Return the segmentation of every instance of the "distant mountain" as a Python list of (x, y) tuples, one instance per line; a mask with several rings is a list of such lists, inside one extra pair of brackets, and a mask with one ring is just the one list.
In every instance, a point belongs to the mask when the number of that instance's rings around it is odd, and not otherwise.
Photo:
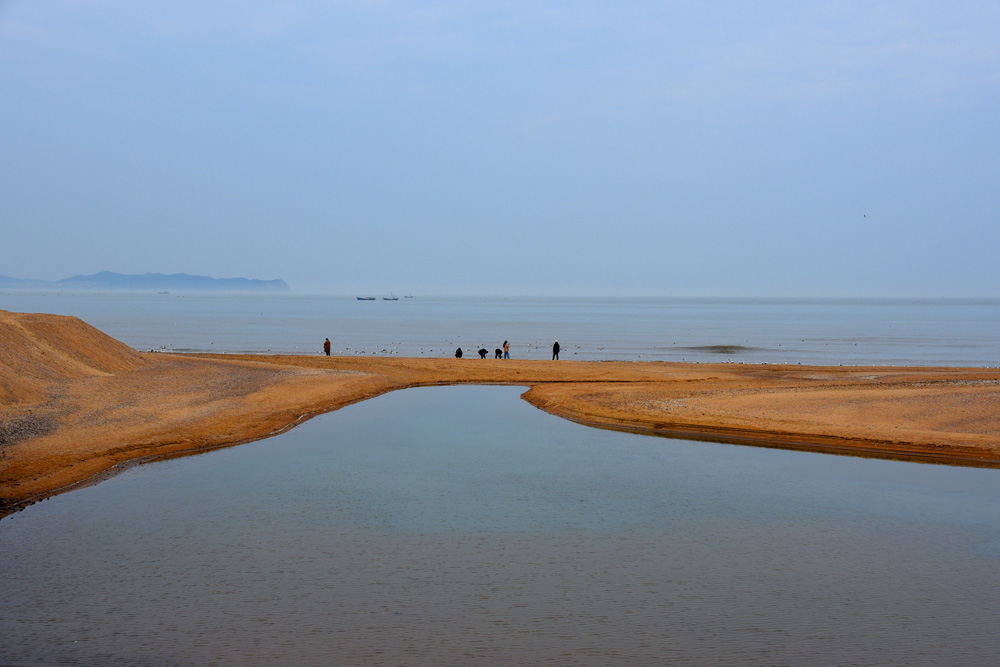
[(261, 280), (242, 278), (228, 278), (222, 279), (196, 275), (180, 274), (167, 275), (158, 273), (134, 274), (120, 274), (106, 271), (95, 274), (76, 276), (52, 282), (12, 278), (0, 276), (0, 288), (54, 288), (75, 290), (182, 291), (291, 291), (283, 280)]

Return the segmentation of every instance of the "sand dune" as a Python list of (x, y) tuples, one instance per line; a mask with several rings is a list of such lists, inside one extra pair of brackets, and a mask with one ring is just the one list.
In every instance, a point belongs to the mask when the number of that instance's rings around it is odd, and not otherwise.
[(0, 312), (0, 404), (37, 401), (45, 398), (47, 393), (45, 388), (53, 383), (69, 381), (88, 376), (101, 375), (134, 370), (147, 364), (141, 354), (76, 318), (39, 314)]
[(1000, 467), (1000, 372), (995, 369), (818, 367), (699, 364), (307, 356), (197, 355), (139, 353), (73, 317), (0, 312), (0, 516), (55, 493), (97, 480), (130, 464), (233, 445), (277, 433), (313, 415), (400, 388), (446, 384), (506, 384), (530, 387), (524, 398), (546, 411), (589, 425), (676, 437), (945, 463)]

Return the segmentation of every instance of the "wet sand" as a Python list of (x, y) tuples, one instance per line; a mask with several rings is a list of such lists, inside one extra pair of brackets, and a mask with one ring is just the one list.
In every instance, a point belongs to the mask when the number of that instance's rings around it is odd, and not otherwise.
[(102, 479), (128, 465), (243, 443), (278, 433), (312, 416), (397, 389), (443, 384), (503, 384), (530, 387), (523, 398), (545, 411), (588, 425), (675, 437), (961, 465), (1000, 467), (1000, 369), (819, 367), (647, 362), (593, 362), (369, 357), (281, 356), (139, 353), (75, 318), (0, 312), (0, 517), (53, 494)]

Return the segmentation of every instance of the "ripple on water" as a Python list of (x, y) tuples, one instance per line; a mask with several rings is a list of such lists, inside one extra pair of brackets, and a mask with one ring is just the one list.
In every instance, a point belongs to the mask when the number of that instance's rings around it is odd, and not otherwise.
[(553, 418), (516, 399), (520, 388), (452, 387), (397, 392), (311, 421), (277, 438), (197, 457), (141, 467), (96, 486), (46, 501), (0, 523), (0, 655), (6, 663), (151, 664), (656, 664), (987, 664), (993, 659), (1000, 604), (993, 593), (1000, 550), (997, 472), (665, 440), (592, 429)]

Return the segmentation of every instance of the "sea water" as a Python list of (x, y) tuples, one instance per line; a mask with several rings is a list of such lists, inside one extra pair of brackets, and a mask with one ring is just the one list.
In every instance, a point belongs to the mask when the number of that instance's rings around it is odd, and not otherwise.
[(322, 416), (277, 437), (207, 454), (136, 468), (106, 482), (42, 502), (0, 522), (0, 664), (273, 665), (702, 665), (982, 665), (995, 663), (1000, 615), (1000, 472), (662, 439), (587, 428), (546, 414), (518, 399), (518, 387), (438, 387), (399, 391)]
[(136, 349), (185, 352), (321, 354), (323, 339), (330, 337), (334, 354), (451, 357), (460, 346), (467, 357), (484, 347), (490, 355), (507, 339), (515, 359), (549, 359), (553, 342), (559, 340), (564, 360), (644, 360), (786, 364), (855, 365), (1000, 366), (1000, 300), (896, 299), (770, 299), (415, 297), (389, 301), (359, 301), (352, 296), (227, 293), (215, 294), (86, 293), (0, 290), (0, 309), (74, 315)]

